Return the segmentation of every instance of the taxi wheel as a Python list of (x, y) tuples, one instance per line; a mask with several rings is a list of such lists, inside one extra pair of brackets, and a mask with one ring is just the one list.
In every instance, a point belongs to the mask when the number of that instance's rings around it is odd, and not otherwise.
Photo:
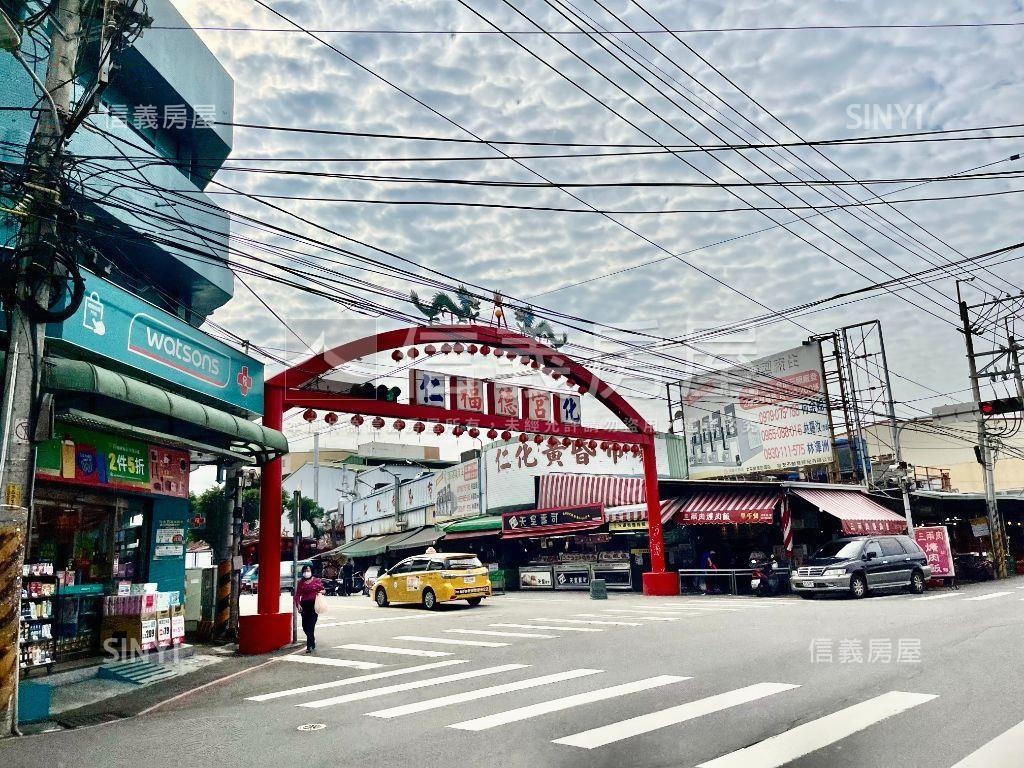
[(438, 605), (436, 596), (433, 590), (428, 588), (423, 591), (422, 600), (423, 606), (428, 610), (432, 610)]
[(472, 598), (468, 598), (467, 601), (469, 605), (474, 607), (480, 605), (482, 601), (483, 597), (474, 597)]
[(375, 595), (375, 600), (376, 604), (380, 607), (387, 607), (389, 603), (388, 597), (385, 589), (381, 587), (376, 590)]

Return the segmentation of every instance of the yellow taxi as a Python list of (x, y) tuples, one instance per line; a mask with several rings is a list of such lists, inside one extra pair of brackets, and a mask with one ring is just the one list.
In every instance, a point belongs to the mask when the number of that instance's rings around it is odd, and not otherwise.
[(379, 576), (374, 586), (374, 599), (378, 606), (385, 607), (391, 603), (419, 603), (428, 609), (434, 609), (439, 603), (465, 599), (471, 606), (479, 605), (483, 598), (492, 595), (488, 571), (476, 555), (463, 553), (433, 553), (408, 558), (398, 563)]

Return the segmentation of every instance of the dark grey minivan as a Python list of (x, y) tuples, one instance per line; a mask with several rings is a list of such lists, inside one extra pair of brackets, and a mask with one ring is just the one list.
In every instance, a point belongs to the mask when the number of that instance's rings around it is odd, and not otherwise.
[(843, 538), (832, 541), (821, 548), (801, 566), (791, 572), (791, 588), (802, 597), (810, 598), (819, 593), (836, 592), (847, 592), (855, 598), (862, 598), (870, 591), (878, 589), (905, 588), (916, 594), (923, 592), (932, 570), (923, 551), (912, 538), (904, 535), (880, 535)]

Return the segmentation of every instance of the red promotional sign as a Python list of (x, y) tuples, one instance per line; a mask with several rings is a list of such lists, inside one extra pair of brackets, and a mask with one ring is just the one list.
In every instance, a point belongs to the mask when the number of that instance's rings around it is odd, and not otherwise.
[(932, 576), (936, 578), (946, 578), (954, 576), (954, 567), (948, 531), (944, 526), (935, 526), (931, 527), (917, 527), (914, 531), (914, 537), (919, 546), (923, 549), (932, 568)]

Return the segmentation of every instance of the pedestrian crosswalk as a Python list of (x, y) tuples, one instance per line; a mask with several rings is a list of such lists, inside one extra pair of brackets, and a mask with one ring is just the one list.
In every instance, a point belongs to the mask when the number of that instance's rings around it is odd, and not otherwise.
[[(443, 636), (398, 635), (392, 639), (401, 645), (349, 643), (336, 647), (354, 659), (298, 654), (277, 659), (321, 675), (332, 672), (350, 676), (247, 697), (255, 704), (284, 700), (286, 706), (317, 710), (326, 718), (371, 718), (404, 722), (432, 713), (431, 725), (467, 733), (466, 737), (496, 729), (520, 728), (523, 738), (540, 735), (556, 749), (593, 751), (624, 743), (638, 749), (645, 739), (678, 739), (685, 733), (688, 745), (706, 727), (716, 729), (730, 711), (745, 712), (753, 706), (768, 736), (717, 750), (717, 755), (698, 754), (687, 766), (701, 761), (696, 768), (782, 768), (829, 747), (841, 748), (844, 739), (929, 704), (939, 697), (933, 692), (890, 690), (848, 701), (830, 711), (822, 711), (817, 683), (754, 680), (735, 688), (681, 674), (664, 674), (630, 679), (629, 669), (557, 668), (558, 655), (539, 663), (483, 664), (465, 659), (449, 658), (453, 651), (423, 648), (443, 641), (504, 646), (556, 638), (558, 634), (513, 630), (452, 628)], [(1024, 722), (980, 745), (951, 768), (1017, 768), (1024, 745)], [(792, 718), (792, 706), (805, 700), (812, 719)], [(505, 638), (502, 643), (462, 638), (476, 636)], [(779, 730), (772, 729), (772, 712), (781, 712)], [(384, 699), (384, 706), (359, 706), (361, 702)], [(761, 701), (778, 697), (780, 705), (758, 706)], [(569, 619), (558, 619), (562, 630), (573, 628)], [(421, 656), (446, 658), (417, 664)], [(560, 712), (570, 713), (565, 719), (547, 717)], [(535, 622), (555, 622), (552, 618), (538, 617)], [(535, 628), (554, 624), (524, 624)]]

